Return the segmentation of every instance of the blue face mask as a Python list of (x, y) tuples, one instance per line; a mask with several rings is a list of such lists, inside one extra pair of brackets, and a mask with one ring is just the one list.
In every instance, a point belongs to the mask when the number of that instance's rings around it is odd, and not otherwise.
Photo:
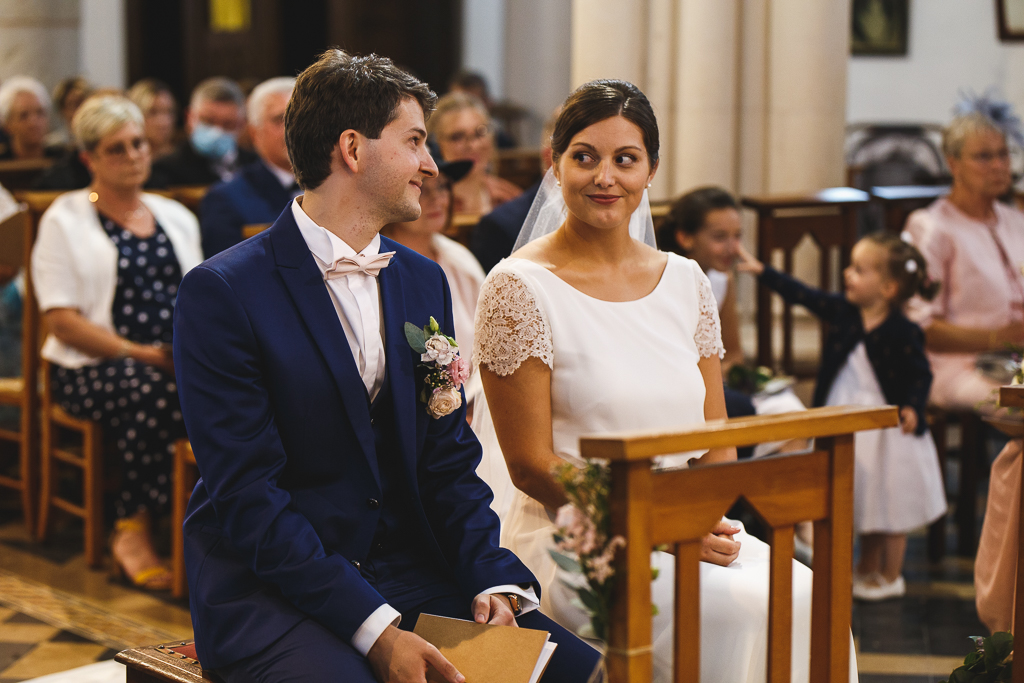
[(190, 139), (191, 143), (196, 152), (202, 156), (214, 160), (220, 160), (236, 149), (236, 136), (218, 127), (198, 122), (194, 127)]

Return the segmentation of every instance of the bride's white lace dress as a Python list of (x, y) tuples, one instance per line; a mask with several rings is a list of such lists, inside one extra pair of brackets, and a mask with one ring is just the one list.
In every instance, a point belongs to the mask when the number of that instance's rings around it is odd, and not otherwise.
[[(631, 302), (608, 302), (585, 295), (537, 263), (517, 258), (506, 259), (493, 269), (483, 286), (477, 312), (474, 360), (499, 375), (510, 375), (528, 358), (537, 357), (551, 369), (551, 403), (554, 452), (561, 458), (579, 464), (578, 440), (581, 435), (626, 430), (676, 427), (703, 422), (705, 386), (697, 364), (700, 358), (723, 353), (717, 307), (707, 278), (695, 262), (671, 253), (660, 282), (649, 295)], [(766, 675), (769, 546), (741, 531), (741, 554), (729, 568), (701, 563), (702, 682), (764, 683)], [(512, 486), (486, 409), (480, 406), (473, 426), (485, 448), (479, 474), (495, 490), (494, 508), (502, 519), (502, 545), (514, 551), (535, 574), (542, 587), (542, 609), (558, 622), (574, 631), (588, 622), (585, 614), (571, 602), (574, 595), (561, 579), (573, 580), (550, 560), (554, 513)], [(651, 562), (662, 570), (652, 589), (661, 614), (654, 618), (655, 681), (670, 681), (672, 647), (673, 556), (655, 551)], [(794, 562), (793, 682), (808, 680), (811, 571)], [(699, 452), (666, 457), (662, 466), (680, 466)], [(851, 680), (856, 680), (856, 665), (851, 661)]]

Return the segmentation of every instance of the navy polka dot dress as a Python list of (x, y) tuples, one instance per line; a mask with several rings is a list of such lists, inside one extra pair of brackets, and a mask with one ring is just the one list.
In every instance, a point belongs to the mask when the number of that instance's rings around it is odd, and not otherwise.
[[(114, 443), (123, 463), (122, 488), (116, 504), (118, 517), (126, 517), (146, 509), (159, 515), (168, 504), (175, 441), (185, 434), (174, 377), (162, 369), (128, 358), (104, 360), (97, 364), (75, 369), (53, 366), (54, 395), (69, 414), (101, 422)], [(101, 223), (119, 252), (117, 285), (112, 309), (114, 327), (119, 335), (139, 344), (171, 344), (173, 308), (182, 273), (171, 243), (158, 223), (152, 237), (139, 238), (101, 214)]]

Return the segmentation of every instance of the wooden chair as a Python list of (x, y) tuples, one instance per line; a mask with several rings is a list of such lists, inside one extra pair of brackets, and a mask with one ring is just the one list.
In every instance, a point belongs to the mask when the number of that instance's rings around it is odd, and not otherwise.
[[(928, 411), (929, 426), (935, 443), (942, 475), (945, 482), (946, 464), (949, 458), (948, 428), (950, 422), (959, 423), (961, 432), (959, 455), (960, 468), (955, 517), (957, 532), (957, 555), (973, 558), (977, 550), (978, 534), (977, 492), (979, 480), (986, 462), (985, 433), (981, 416), (971, 410), (949, 411), (930, 405)], [(930, 562), (939, 562), (947, 553), (946, 528), (946, 515), (929, 525), (927, 549)]]
[(254, 224), (244, 225), (242, 228), (241, 235), (243, 240), (248, 239), (268, 229), (271, 225), (271, 223), (263, 223), (259, 224)]
[(923, 186), (880, 186), (871, 188), (872, 201), (881, 206), (884, 217), (886, 231), (898, 234), (902, 231), (908, 217), (915, 210), (926, 207), (940, 197), (948, 193), (950, 188), (946, 186)]
[[(54, 401), (49, 363), (42, 361), (42, 399), (40, 412), (42, 417), (41, 470), (41, 488), (38, 533), (40, 541), (45, 541), (48, 535), (51, 509), (57, 508), (82, 519), (84, 523), (84, 550), (88, 566), (95, 568), (102, 564), (104, 549), (103, 496), (103, 455), (101, 427), (95, 422), (73, 417), (67, 413)], [(81, 504), (62, 497), (58, 492), (57, 463), (63, 463), (81, 470), (82, 486)], [(60, 441), (61, 430), (76, 432), (82, 445), (73, 449), (65, 448)]]
[(21, 376), (16, 378), (0, 378), (0, 405), (18, 407), (20, 415), (17, 429), (10, 429), (0, 426), (0, 440), (17, 443), (19, 464), (17, 478), (0, 475), (0, 486), (20, 492), (24, 519), (31, 535), (35, 538), (36, 530), (35, 522), (38, 458), (38, 383), (34, 380), (38, 377), (39, 359), (38, 351), (39, 316), (31, 279), (30, 259), (35, 236), (35, 226), (28, 211), (20, 211), (4, 221), (3, 231), (10, 229), (21, 235), (20, 244), (25, 285), (22, 306)]
[[(831, 407), (790, 414), (719, 421), (672, 433), (634, 433), (581, 438), (581, 457), (610, 460), (611, 475), (610, 500), (611, 532), (628, 540), (616, 559), (616, 578), (607, 656), (609, 679), (612, 683), (649, 683), (653, 667), (650, 550), (658, 543), (675, 547), (674, 681), (699, 681), (700, 639), (699, 556), (703, 538), (740, 496), (749, 501), (770, 529), (771, 546), (768, 633), (768, 683), (790, 682), (792, 571), (795, 523), (814, 520), (814, 568), (811, 635), (811, 683), (847, 681), (849, 669), (852, 576), (853, 434), (858, 431), (891, 427), (899, 424), (895, 406), (873, 408)], [(653, 458), (658, 455), (795, 438), (816, 438), (814, 452), (672, 471), (652, 471)]]
[(526, 149), (518, 148), (514, 149), (500, 150), (497, 155), (496, 166), (496, 174), (500, 177), (511, 182), (524, 190), (539, 182), (543, 175), (541, 163), (541, 149)]
[[(806, 235), (818, 245), (820, 255), (820, 287), (829, 290), (833, 278), (832, 257), (833, 249), (839, 252), (839, 274), (849, 262), (850, 252), (857, 239), (857, 209), (868, 201), (867, 193), (851, 188), (829, 188), (810, 195), (780, 195), (743, 197), (740, 202), (758, 213), (757, 256), (763, 263), (772, 264), (775, 250), (783, 251), (783, 271), (793, 274), (793, 252)], [(757, 297), (757, 356), (759, 366), (777, 367), (772, 346), (772, 291), (760, 285)], [(791, 306), (783, 305), (783, 344), (781, 364), (784, 373), (805, 376), (815, 376), (817, 366), (796, 368), (793, 358), (793, 319)], [(826, 331), (822, 326), (822, 340)]]
[(444, 235), (469, 248), (472, 231), (479, 222), (481, 217), (479, 214), (463, 213), (457, 213), (453, 215), (451, 223), (448, 228), (444, 231)]
[(11, 191), (30, 188), (35, 180), (54, 164), (54, 160), (49, 158), (41, 159), (15, 159), (0, 161), (0, 185)]
[(221, 681), (212, 671), (204, 671), (197, 658), (194, 641), (179, 641), (174, 643), (123, 650), (115, 656), (115, 660), (126, 666), (126, 679), (128, 683), (154, 683), (158, 682), (191, 683), (201, 683), (205, 681)]
[(197, 216), (199, 216), (199, 206), (210, 186), (201, 185), (203, 186), (182, 186), (170, 188), (167, 194), (191, 210)]
[[(1014, 604), (1013, 634), (1024, 634), (1024, 497), (1022, 497), (1021, 506), (1019, 513), (1018, 548)], [(1000, 405), (1004, 407), (1024, 408), (1024, 385), (1004, 386), (1000, 388)], [(1024, 666), (1014, 668), (1012, 683), (1024, 683)], [(1024, 491), (1024, 469), (1022, 469), (1022, 491)], [(1015, 640), (1015, 645), (1021, 641)]]
[(38, 225), (41, 217), (57, 197), (65, 193), (65, 191), (35, 191), (21, 190), (13, 193), (16, 199), (21, 203), (25, 204), (31, 215), (35, 231), (38, 231)]
[(194, 454), (190, 442), (186, 439), (181, 439), (176, 443), (173, 479), (172, 544), (172, 595), (176, 598), (183, 598), (188, 594), (187, 579), (185, 568), (183, 527), (188, 503), (193, 489), (198, 479), (198, 470)]

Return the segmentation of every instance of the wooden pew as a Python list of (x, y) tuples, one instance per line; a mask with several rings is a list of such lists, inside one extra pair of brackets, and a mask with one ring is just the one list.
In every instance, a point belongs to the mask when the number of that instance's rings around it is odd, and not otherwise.
[(10, 191), (30, 188), (35, 180), (54, 164), (54, 160), (49, 158), (40, 159), (16, 159), (0, 161), (0, 185)]
[[(853, 545), (853, 434), (858, 431), (891, 427), (899, 424), (896, 407), (822, 407), (792, 414), (716, 421), (676, 432), (627, 433), (581, 438), (581, 457), (610, 460), (611, 474), (610, 501), (611, 534), (626, 537), (628, 545), (616, 556), (616, 580), (607, 655), (608, 679), (613, 683), (650, 683), (653, 669), (650, 548), (666, 543), (676, 548), (674, 681), (699, 681), (700, 635), (699, 559), (702, 540), (738, 498), (746, 498), (770, 528), (771, 541), (768, 654), (768, 682), (790, 682), (792, 579), (794, 524), (806, 520), (814, 520), (814, 568), (811, 637), (811, 683), (847, 681), (849, 666)], [(816, 438), (814, 452), (671, 471), (652, 471), (654, 456), (720, 447), (750, 445), (763, 441)]]
[(515, 148), (517, 149), (498, 150), (496, 162), (496, 175), (511, 182), (524, 190), (530, 188), (542, 178), (543, 173), (541, 165), (541, 149), (533, 149)]
[[(857, 238), (857, 209), (868, 201), (868, 193), (852, 188), (840, 187), (826, 189), (810, 195), (784, 195), (750, 196), (741, 198), (741, 204), (756, 211), (758, 217), (757, 258), (767, 264), (772, 264), (775, 250), (783, 251), (783, 271), (793, 273), (793, 252), (805, 236), (810, 236), (820, 250), (820, 288), (829, 289), (832, 281), (832, 251), (837, 248), (839, 255), (839, 273), (841, 285), (841, 271), (849, 262), (850, 252)], [(757, 299), (757, 360), (759, 365), (776, 368), (772, 346), (772, 291), (759, 285)], [(785, 374), (816, 375), (816, 367), (796, 369), (793, 358), (793, 319), (791, 306), (783, 305), (783, 344), (781, 365)], [(822, 341), (826, 331), (822, 326)]]

